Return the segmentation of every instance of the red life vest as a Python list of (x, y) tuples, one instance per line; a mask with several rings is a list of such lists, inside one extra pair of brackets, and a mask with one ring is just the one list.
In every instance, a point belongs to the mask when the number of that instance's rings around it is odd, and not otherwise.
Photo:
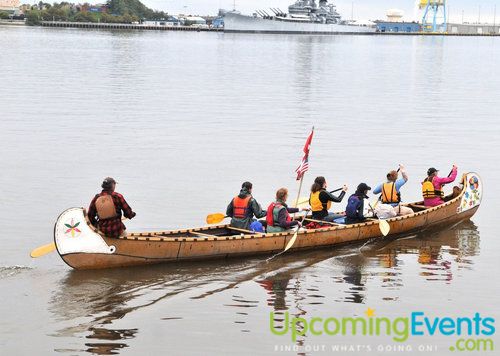
[[(293, 220), (292, 219), (289, 214), (287, 210), (281, 203), (277, 202), (272, 202), (269, 206), (267, 210), (266, 221), (269, 227), (270, 226), (279, 226), (278, 218), (281, 208), (285, 209), (286, 216), (286, 220), (289, 222)], [(275, 208), (278, 208), (275, 212)]]
[(241, 198), (238, 196), (233, 199), (233, 217), (236, 218), (243, 219), (247, 217), (247, 214), (252, 196), (248, 195), (247, 197), (243, 198)]

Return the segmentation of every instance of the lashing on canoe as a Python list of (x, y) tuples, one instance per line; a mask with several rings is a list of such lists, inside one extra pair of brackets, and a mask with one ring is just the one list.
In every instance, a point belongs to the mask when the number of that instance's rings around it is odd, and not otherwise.
[[(66, 264), (76, 269), (93, 269), (210, 259), (219, 259), (255, 255), (272, 255), (282, 251), (294, 235), (295, 230), (273, 233), (256, 233), (240, 229), (235, 229), (226, 224), (186, 229), (146, 232), (133, 232), (114, 238), (102, 235), (89, 221), (84, 208), (70, 208), (61, 213), (54, 226), (54, 241), (57, 251)], [(412, 214), (391, 218), (384, 221), (390, 225), (390, 236), (401, 236), (437, 227), (446, 227), (471, 218), (478, 209), (481, 203), (483, 189), (482, 182), (478, 174), (472, 172), (464, 175), (462, 190), (459, 195), (447, 202), (438, 206), (429, 208), (424, 206), (423, 202), (403, 204), (413, 210)], [(291, 251), (320, 248), (383, 237), (379, 227), (380, 222), (375, 218), (359, 223), (347, 225), (338, 224), (311, 230), (301, 229)]]

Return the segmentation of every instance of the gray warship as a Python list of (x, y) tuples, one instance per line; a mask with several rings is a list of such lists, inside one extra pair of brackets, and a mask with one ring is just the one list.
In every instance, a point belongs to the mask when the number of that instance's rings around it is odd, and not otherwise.
[(372, 26), (351, 24), (346, 21), (342, 20), (341, 16), (337, 11), (335, 5), (327, 0), (320, 0), (317, 4), (316, 0), (298, 0), (288, 7), (288, 14), (277, 8), (271, 8), (268, 10), (256, 10), (252, 16), (243, 15), (235, 11), (226, 12), (224, 18), (224, 32), (231, 32), (270, 33), (292, 33), (315, 34), (341, 34), (364, 33), (372, 33), (376, 32), (376, 28)]

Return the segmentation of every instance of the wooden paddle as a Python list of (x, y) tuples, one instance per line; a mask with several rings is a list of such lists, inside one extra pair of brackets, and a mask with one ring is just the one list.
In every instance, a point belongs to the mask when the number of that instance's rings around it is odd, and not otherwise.
[[(284, 250), (274, 255), (267, 259), (266, 258), (266, 262), (268, 262), (272, 259), (284, 253), (290, 249), (294, 244), (297, 238), (300, 227), (300, 225), (297, 225), (297, 228), (294, 234), (286, 246)], [(306, 213), (303, 218), (302, 217), (301, 224), (302, 224), (307, 216), (307, 211)]]
[(318, 220), (307, 218), (303, 220), (319, 223), (322, 224), (328, 224), (334, 226), (339, 226), (340, 224), (335, 223), (322, 220)]
[[(32, 258), (37, 258), (45, 255), (49, 253), (50, 253), (56, 249), (56, 246), (54, 242), (38, 247), (31, 251), (30, 256)], [(121, 220), (123, 221), (128, 219), (124, 217)]]
[[(297, 206), (307, 203), (308, 203), (310, 198), (308, 197), (303, 197), (299, 199)], [(342, 190), (343, 188), (344, 187), (340, 188), (339, 188), (332, 191), (330, 191), (330, 193), (334, 193)]]
[[(379, 224), (379, 228), (383, 236), (387, 236), (389, 234), (390, 230), (390, 226), (388, 222), (382, 219), (380, 219), (377, 215), (377, 217)], [(374, 212), (374, 208), (372, 207), (370, 203), (368, 203), (373, 212)]]
[(216, 224), (220, 222), (229, 216), (224, 215), (226, 214), (220, 213), (215, 213), (213, 214), (209, 214), (206, 218), (206, 223), (209, 224)]
[[(296, 230), (291, 240), (289, 241), (284, 250), (282, 253), (284, 253), (291, 248), (294, 244), (297, 238), (300, 227), (300, 225), (298, 225)], [(303, 223), (307, 215), (307, 211), (306, 213), (300, 222)]]
[(30, 256), (33, 258), (37, 258), (49, 253), (55, 250), (56, 248), (56, 246), (54, 242), (53, 242), (46, 245), (44, 245), (34, 249), (35, 250), (31, 251)]

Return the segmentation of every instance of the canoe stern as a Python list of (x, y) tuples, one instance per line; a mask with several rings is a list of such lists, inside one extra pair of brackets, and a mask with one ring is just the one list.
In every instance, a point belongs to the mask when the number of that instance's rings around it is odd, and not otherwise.
[(107, 244), (101, 235), (100, 235), (87, 223), (83, 208), (70, 208), (61, 213), (56, 222), (54, 228), (54, 240), (58, 253), (62, 256), (75, 253), (88, 253), (113, 254), (116, 250), (115, 246)]

